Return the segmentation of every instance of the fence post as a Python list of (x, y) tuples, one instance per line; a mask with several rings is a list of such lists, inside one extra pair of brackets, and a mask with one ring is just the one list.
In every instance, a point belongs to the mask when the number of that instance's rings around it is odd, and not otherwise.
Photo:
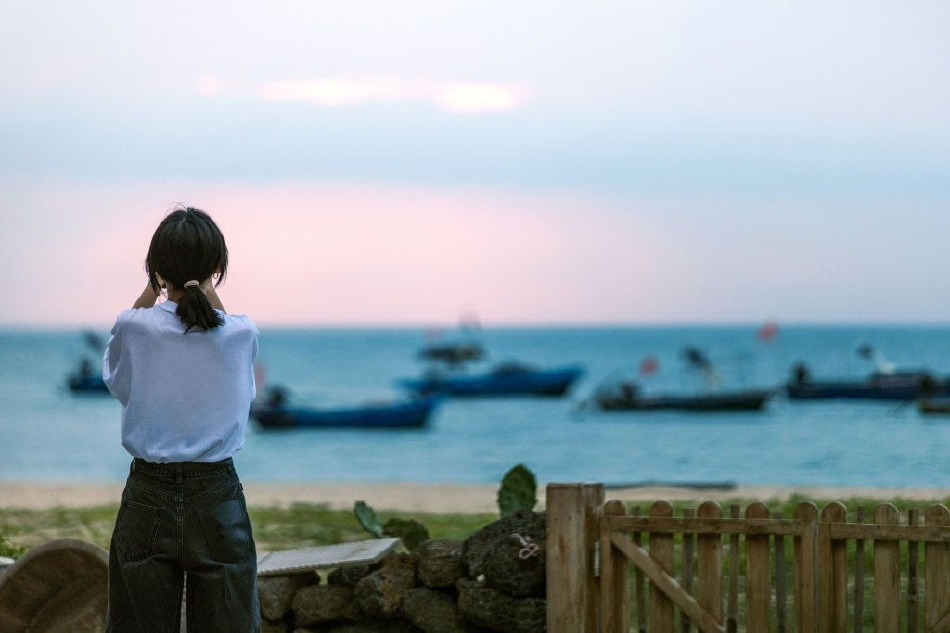
[(599, 520), (603, 513), (605, 490), (603, 484), (563, 484), (553, 483), (546, 486), (546, 587), (547, 597), (546, 630), (550, 633), (596, 633), (598, 626), (598, 583), (594, 573), (595, 543), (599, 535)]

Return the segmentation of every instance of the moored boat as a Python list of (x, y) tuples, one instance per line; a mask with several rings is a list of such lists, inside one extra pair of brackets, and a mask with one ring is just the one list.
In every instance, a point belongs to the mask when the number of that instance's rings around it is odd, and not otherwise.
[(474, 312), (462, 316), (460, 323), (460, 330), (459, 334), (444, 340), (442, 330), (436, 327), (426, 332), (427, 344), (418, 351), (418, 357), (425, 360), (444, 363), (451, 367), (457, 367), (469, 362), (480, 360), (486, 356), (486, 351), (482, 343), (478, 340), (480, 327), (478, 319)]
[[(86, 355), (82, 355), (77, 364), (76, 370), (67, 377), (67, 385), (73, 394), (95, 394), (108, 395), (109, 391), (103, 380), (101, 372), (97, 364)], [(83, 335), (84, 342), (97, 357), (101, 358), (105, 348), (105, 343), (99, 335), (90, 330), (84, 330)]]
[(935, 378), (929, 373), (921, 371), (911, 371), (884, 373), (880, 372), (874, 373), (862, 380), (814, 380), (802, 366), (796, 366), (792, 380), (785, 387), (788, 398), (798, 400), (829, 399), (868, 399), (905, 401), (929, 396), (950, 395), (950, 384)]
[(102, 377), (101, 373), (94, 371), (92, 362), (87, 358), (82, 358), (80, 361), (76, 371), (69, 375), (67, 379), (67, 384), (71, 392), (79, 394), (109, 394), (108, 389)]
[(757, 389), (747, 389), (728, 391), (714, 391), (692, 394), (672, 394), (642, 395), (637, 387), (629, 383), (621, 383), (616, 390), (601, 390), (593, 396), (593, 404), (598, 408), (605, 411), (648, 411), (671, 410), (694, 412), (737, 411), (757, 411), (763, 409), (766, 403), (774, 394), (773, 390)]
[(74, 393), (105, 394), (109, 393), (108, 389), (101, 376), (97, 374), (90, 375), (79, 373), (74, 373), (69, 376), (67, 382), (70, 390)]
[(473, 374), (447, 372), (431, 372), (419, 378), (399, 380), (397, 384), (413, 393), (424, 395), (439, 393), (456, 397), (533, 396), (559, 397), (565, 395), (573, 384), (583, 373), (583, 367), (576, 365), (545, 369), (536, 368), (519, 363), (502, 363), (488, 372)]
[[(707, 387), (697, 392), (644, 392), (639, 379), (625, 378), (622, 371), (616, 371), (601, 382), (590, 397), (581, 405), (607, 411), (674, 411), (697, 412), (734, 411), (757, 411), (763, 409), (766, 403), (774, 394), (773, 389), (747, 388), (723, 388), (721, 375), (706, 352), (690, 345), (682, 350), (681, 355), (689, 370), (698, 372)], [(660, 362), (650, 354), (639, 363), (639, 374), (642, 380), (658, 371)]]
[(481, 344), (473, 341), (464, 341), (466, 342), (430, 344), (421, 349), (418, 353), (419, 357), (428, 360), (445, 362), (450, 365), (460, 365), (464, 363), (481, 359), (484, 355), (485, 351)]
[(439, 397), (416, 398), (380, 403), (373, 402), (359, 405), (326, 408), (288, 404), (285, 392), (272, 389), (267, 402), (259, 405), (252, 406), (250, 414), (263, 428), (337, 428), (344, 427), (369, 429), (396, 428), (418, 428), (426, 425), (439, 401)]

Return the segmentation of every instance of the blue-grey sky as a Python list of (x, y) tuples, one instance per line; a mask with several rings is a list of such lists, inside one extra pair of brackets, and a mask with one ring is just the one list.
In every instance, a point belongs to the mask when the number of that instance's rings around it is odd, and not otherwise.
[[(950, 262), (944, 243), (950, 229), (950, 48), (944, 33), (950, 12), (947, 3), (742, 1), (720, 2), (234, 2), (4, 2), (0, 33), (0, 206), (6, 227), (0, 245), (4, 296), (30, 296), (30, 303), (0, 305), (0, 322), (93, 321), (102, 308), (35, 294), (22, 279), (37, 262), (63, 259), (85, 284), (100, 284), (103, 271), (90, 265), (89, 244), (123, 272), (114, 282), (122, 291), (138, 282), (148, 234), (171, 202), (188, 201), (228, 220), (239, 244), (254, 211), (271, 219), (256, 231), (271, 240), (270, 256), (246, 246), (247, 268), (316, 279), (333, 305), (297, 303), (277, 311), (237, 275), (229, 283), (250, 312), (273, 322), (421, 322), (451, 318), (463, 305), (503, 322), (573, 322), (787, 320), (947, 320), (950, 305), (940, 281)], [(280, 248), (282, 238), (303, 230), (336, 233), (353, 248)], [(385, 251), (394, 226), (431, 238), (417, 249)], [(358, 284), (370, 295), (394, 294), (381, 308), (346, 291)], [(468, 258), (457, 257), (447, 239), (480, 240)], [(387, 259), (352, 258), (369, 243)], [(122, 225), (130, 232), (105, 244), (97, 240)], [(415, 296), (422, 280), (443, 302)], [(515, 241), (502, 234), (515, 225), (528, 232)], [(37, 271), (54, 283), (54, 266)]]

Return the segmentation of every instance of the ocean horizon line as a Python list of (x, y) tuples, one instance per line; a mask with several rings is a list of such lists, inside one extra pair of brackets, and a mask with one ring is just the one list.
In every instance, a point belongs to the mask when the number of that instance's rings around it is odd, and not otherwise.
[[(881, 328), (941, 328), (950, 327), (950, 320), (794, 320), (786, 321), (765, 319), (756, 321), (750, 320), (717, 320), (623, 321), (495, 321), (488, 324), (481, 323), (471, 329), (493, 331), (539, 329), (555, 330), (636, 329), (687, 329), (691, 328), (730, 329), (758, 328), (767, 323), (773, 323), (780, 328), (851, 328), (858, 327)], [(441, 330), (447, 332), (466, 329), (458, 323), (422, 322), (320, 322), (270, 321), (254, 319), (260, 330), (279, 331), (310, 330), (375, 331)], [(0, 333), (14, 333), (26, 331), (49, 332), (70, 332), (78, 330), (110, 330), (111, 322), (92, 323), (84, 322), (12, 322), (0, 322)]]

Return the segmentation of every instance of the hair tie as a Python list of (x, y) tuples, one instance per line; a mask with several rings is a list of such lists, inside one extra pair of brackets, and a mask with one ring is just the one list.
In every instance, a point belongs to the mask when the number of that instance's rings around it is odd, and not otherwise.
[(193, 286), (200, 286), (200, 282), (196, 280), (190, 280), (184, 283), (184, 288), (187, 288)]

